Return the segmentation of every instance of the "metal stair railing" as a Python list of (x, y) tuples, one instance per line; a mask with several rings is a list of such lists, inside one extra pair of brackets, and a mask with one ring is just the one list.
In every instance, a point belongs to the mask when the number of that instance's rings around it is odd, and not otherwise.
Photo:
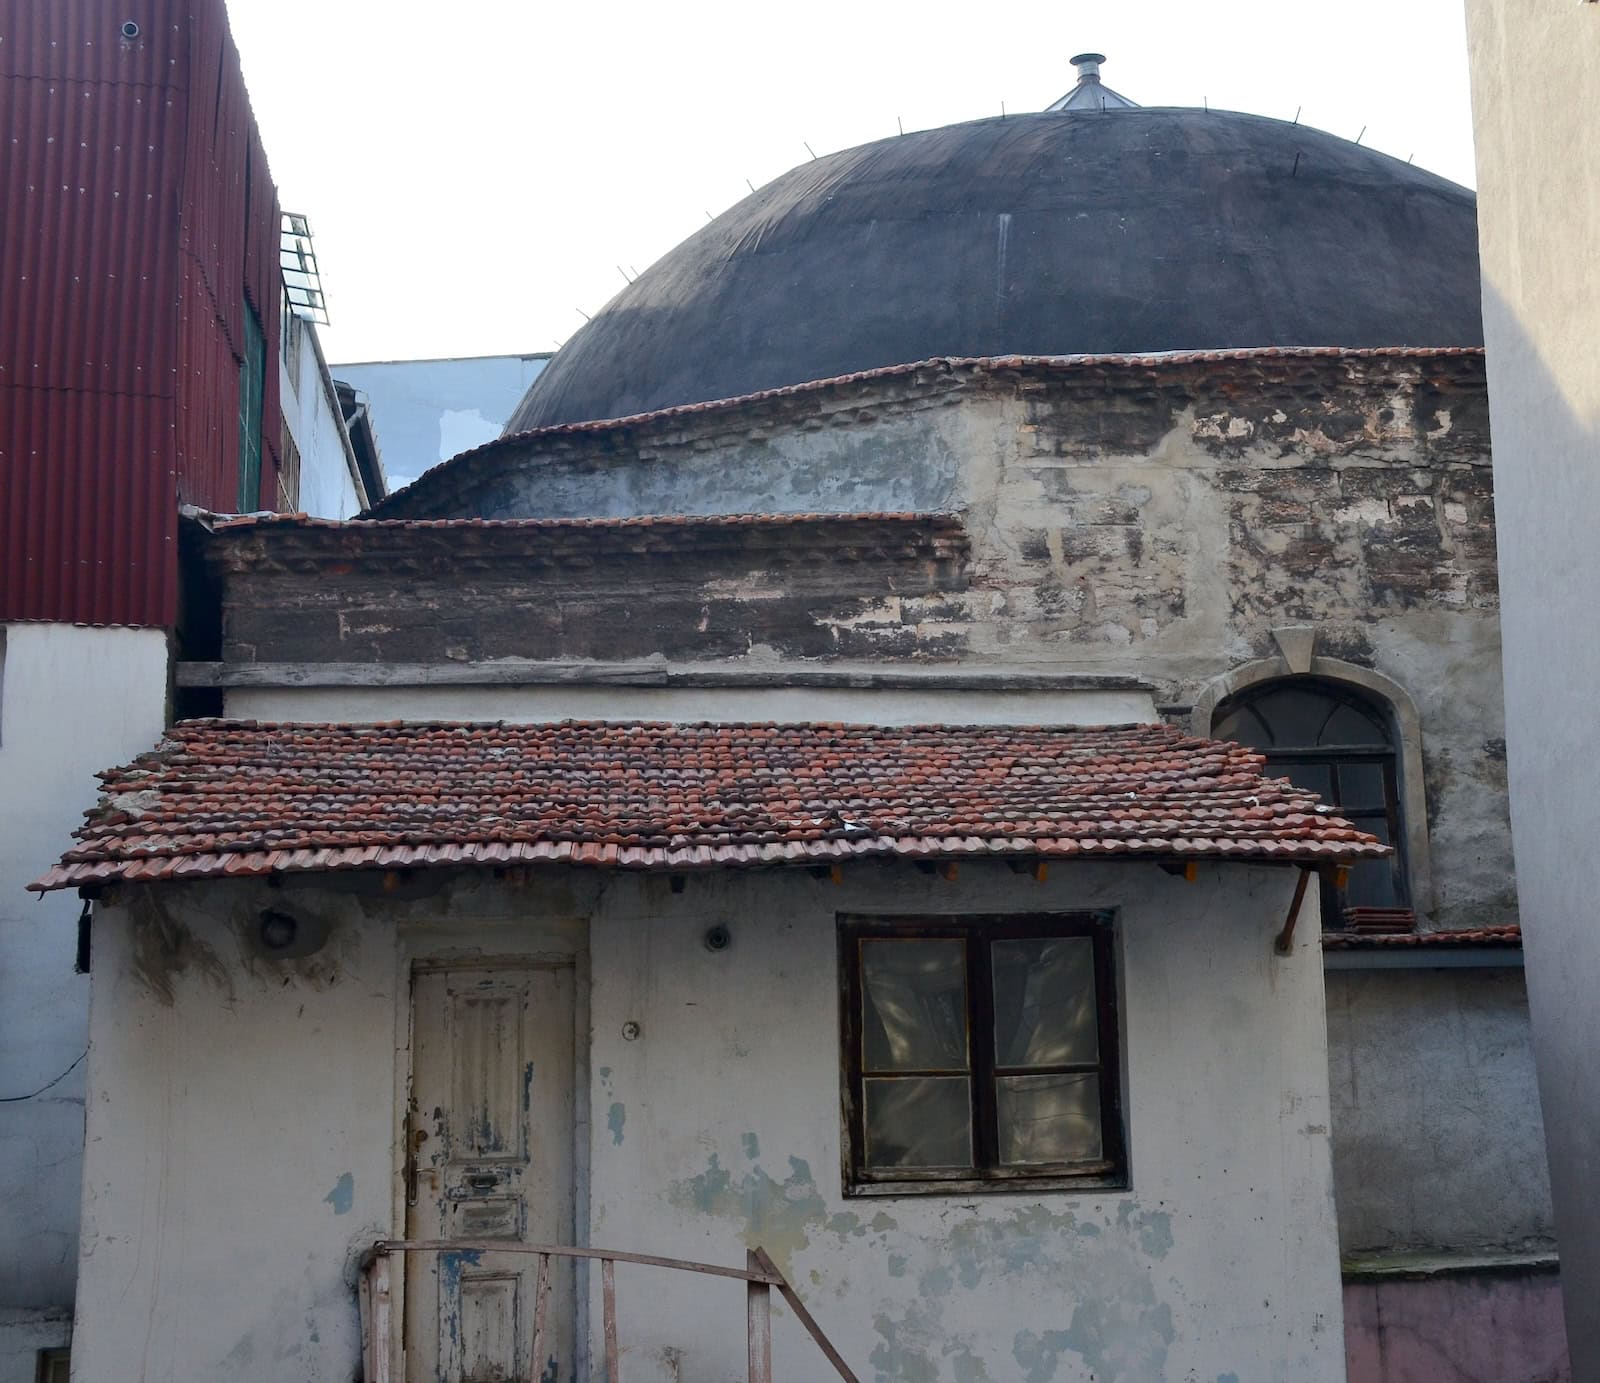
[(743, 1269), (659, 1256), (604, 1249), (520, 1244), (486, 1240), (380, 1240), (363, 1256), (359, 1285), (364, 1383), (403, 1383), (394, 1372), (393, 1335), (395, 1325), (391, 1262), (395, 1255), (477, 1251), (537, 1255), (531, 1383), (539, 1383), (545, 1365), (552, 1258), (598, 1259), (601, 1265), (606, 1383), (621, 1383), (614, 1266), (620, 1262), (743, 1280), (747, 1285), (746, 1327), (749, 1383), (773, 1383), (771, 1315), (771, 1292), (774, 1287), (844, 1383), (860, 1383), (772, 1259), (760, 1247), (748, 1251)]

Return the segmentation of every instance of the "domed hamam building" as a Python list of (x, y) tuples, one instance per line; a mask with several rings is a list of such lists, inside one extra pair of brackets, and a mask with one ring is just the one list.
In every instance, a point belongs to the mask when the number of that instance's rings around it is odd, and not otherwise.
[[(96, 892), (86, 1180), (106, 1226), (83, 1259), (75, 1365), (110, 1377), (128, 1338), (157, 1338), (169, 1377), (276, 1378), (261, 1325), (316, 1328), (325, 1376), (440, 1377), (767, 1378), (767, 1294), (792, 1287), (837, 1354), (780, 1318), (775, 1376), (889, 1380), (1366, 1380), (1559, 1378), (1563, 1347), (1507, 826), (1490, 458), (1471, 193), (1394, 160), (1298, 125), (1221, 112), (1138, 108), (1100, 83), (1095, 58), (1052, 111), (908, 135), (806, 163), (743, 202), (641, 275), (555, 357), (502, 438), (443, 464), (357, 522), (212, 517), (191, 536), (221, 637), (180, 664), (179, 686), (224, 717), (181, 722), (139, 763), (106, 775), (106, 797), (44, 887)], [(251, 1246), (251, 1305), (201, 1295), (221, 1270), (192, 1244), (194, 1223)], [(209, 1091), (169, 1133), (161, 1090)], [(707, 1268), (746, 1279), (725, 1303), (696, 1275)]]
[(1473, 194), (1464, 188), (1368, 148), (1298, 124), (1232, 112), (1087, 104), (1101, 88), (1095, 55), (1085, 55), (1079, 105), (910, 133), (816, 159), (776, 179), (692, 236), (633, 281), (559, 351), (508, 424), (507, 433), (645, 412), (936, 357), (1046, 356), (1310, 346), (1482, 346)]

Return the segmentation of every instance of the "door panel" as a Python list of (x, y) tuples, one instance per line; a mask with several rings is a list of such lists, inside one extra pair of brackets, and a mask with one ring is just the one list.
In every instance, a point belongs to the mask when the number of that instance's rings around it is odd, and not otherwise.
[[(568, 963), (419, 970), (414, 979), (412, 1115), (409, 1131), (417, 1169), (407, 1228), (408, 1238), (571, 1244), (573, 1227), (574, 971)], [(484, 1249), (414, 1256), (407, 1273), (406, 1376), (415, 1383), (487, 1383), (555, 1376), (573, 1372), (572, 1271), (570, 1260), (553, 1259), (548, 1356), (534, 1373), (531, 1360), (536, 1257)]]

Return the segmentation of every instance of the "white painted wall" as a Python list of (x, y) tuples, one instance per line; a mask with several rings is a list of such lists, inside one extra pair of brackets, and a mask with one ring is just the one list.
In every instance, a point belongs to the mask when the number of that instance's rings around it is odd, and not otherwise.
[(1139, 690), (976, 693), (970, 690), (875, 691), (840, 688), (646, 688), (579, 685), (538, 687), (390, 687), (229, 689), (225, 694), (225, 713), (234, 718), (321, 723), (377, 721), (390, 719), (543, 722), (565, 719), (642, 719), (684, 723), (698, 721), (840, 721), (888, 726), (930, 723), (1099, 725), (1153, 722), (1158, 719), (1150, 692)]
[(304, 333), (293, 376), (280, 351), (281, 402), (284, 415), (301, 457), (299, 510), (318, 517), (342, 519), (352, 517), (363, 508), (352, 470), (353, 462), (335, 396), (316, 340), (314, 324), (301, 322), (295, 329)]
[(95, 792), (93, 773), (149, 748), (159, 739), (164, 723), (168, 648), (162, 631), (98, 628), (42, 623), (4, 625), (0, 670), (0, 1098), (0, 1158), (0, 1383), (33, 1383), (35, 1350), (66, 1343), (76, 1264), (84, 1089), (82, 1066), (36, 1098), (16, 1101), (65, 1072), (86, 1046), (89, 980), (73, 973), (79, 900), (69, 891), (39, 899), (23, 890), (60, 855)]
[[(348, 1381), (358, 1358), (351, 1266), (366, 1243), (399, 1228), (397, 1032), (403, 1036), (407, 962), (412, 956), (513, 955), (589, 946), (592, 1047), (580, 1056), (579, 1193), (592, 1243), (737, 1264), (754, 1242), (771, 1250), (865, 1380), (1072, 1383), (1194, 1378), (1334, 1383), (1343, 1377), (1342, 1319), (1327, 1133), (1329, 1113), (1316, 916), (1304, 915), (1294, 956), (1272, 954), (1294, 880), (1290, 871), (1206, 865), (1193, 885), (1142, 865), (1075, 865), (1039, 884), (999, 866), (966, 866), (952, 883), (901, 864), (849, 866), (839, 886), (802, 870), (694, 875), (677, 895), (664, 878), (552, 870), (521, 884), (473, 873), (418, 902), (350, 892), (350, 880), (214, 883), (131, 890), (97, 913), (90, 1113), (76, 1377), (83, 1383), (192, 1379)], [(842, 1199), (835, 912), (1046, 911), (1118, 907), (1133, 1190), (1122, 1193)], [(624, 1266), (618, 1272), (624, 1374), (633, 1383), (681, 1378), (720, 1383), (743, 1377), (743, 1299), (739, 1287)], [(325, 950), (299, 961), (263, 960), (243, 937), (266, 903), (330, 923)], [(779, 1313), (778, 1377), (821, 1377), (816, 1355)], [(700, 940), (713, 922), (732, 929), (733, 946), (715, 955)]]
[(1600, 5), (1542, 0), (1468, 0), (1489, 390), (1496, 458), (1496, 513), (1502, 596), (1509, 788), (1534, 1040), (1544, 1115), (1574, 1379), (1600, 1378), (1600, 1136), (1600, 1083), (1594, 1071), (1600, 1045), (1600, 930), (1595, 927), (1590, 861), (1600, 806), (1600, 780), (1593, 761), (1593, 693), (1600, 684), (1600, 641), (1593, 636), (1593, 593), (1600, 588), (1600, 466), (1600, 363), (1593, 346), (1600, 323), (1600, 261), (1594, 253), (1595, 226), (1600, 223), (1600, 166), (1592, 120), (1600, 95)]
[(498, 437), (520, 400), (549, 360), (549, 354), (517, 355), (355, 363), (332, 366), (334, 375), (365, 393), (371, 402), (375, 427), (394, 489), (406, 484), (440, 461)]

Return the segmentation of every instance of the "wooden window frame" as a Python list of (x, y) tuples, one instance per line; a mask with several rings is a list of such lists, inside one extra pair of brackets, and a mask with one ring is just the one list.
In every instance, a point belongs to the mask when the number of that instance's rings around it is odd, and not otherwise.
[[(898, 916), (838, 915), (842, 1058), (841, 1164), (845, 1196), (945, 1195), (1066, 1190), (1127, 1190), (1129, 1182), (1114, 918), (1108, 911), (1082, 911), (1056, 914), (981, 914)], [(965, 941), (968, 1059), (975, 1168), (954, 1169), (874, 1169), (865, 1165), (861, 941), (879, 939), (955, 939)], [(997, 1080), (1005, 1075), (1055, 1073), (1067, 1067), (1000, 1067), (995, 1059), (991, 944), (998, 940), (1088, 937), (1093, 943), (1097, 1017), (1099, 1090), (1104, 1157), (1096, 1163), (1003, 1165), (998, 1160)]]
[[(1392, 708), (1361, 688), (1328, 677), (1312, 675), (1269, 679), (1246, 687), (1219, 702), (1213, 712), (1213, 726), (1230, 715), (1249, 713), (1269, 736), (1276, 739), (1276, 730), (1255, 705), (1278, 690), (1301, 688), (1326, 697), (1337, 707), (1348, 707), (1382, 725), (1386, 738), (1382, 743), (1318, 745), (1254, 746), (1253, 751), (1265, 756), (1265, 775), (1276, 778), (1295, 766), (1311, 765), (1328, 768), (1331, 794), (1325, 799), (1329, 808), (1359, 829), (1369, 829), (1368, 822), (1383, 821), (1394, 853), (1389, 859), (1395, 913), (1410, 913), (1415, 926), (1408, 864), (1409, 848), (1401, 786), (1400, 735)], [(1377, 806), (1357, 807), (1345, 803), (1340, 771), (1342, 765), (1376, 765), (1382, 773), (1383, 802)], [(1340, 889), (1331, 870), (1322, 874), (1320, 897), (1323, 930), (1342, 931), (1349, 925), (1348, 887)]]
[[(1369, 830), (1369, 822), (1382, 821), (1394, 852), (1389, 861), (1392, 874), (1395, 911), (1413, 912), (1410, 900), (1399, 786), (1398, 756), (1392, 749), (1376, 747), (1320, 748), (1291, 748), (1264, 750), (1266, 776), (1277, 777), (1292, 766), (1310, 764), (1329, 768), (1335, 796), (1327, 805), (1359, 830)], [(1384, 802), (1379, 806), (1357, 808), (1337, 799), (1343, 795), (1338, 776), (1341, 765), (1377, 765), (1382, 773)], [(1350, 908), (1348, 886), (1340, 888), (1331, 872), (1323, 872), (1320, 893), (1323, 930), (1342, 931), (1349, 925), (1345, 915)]]

